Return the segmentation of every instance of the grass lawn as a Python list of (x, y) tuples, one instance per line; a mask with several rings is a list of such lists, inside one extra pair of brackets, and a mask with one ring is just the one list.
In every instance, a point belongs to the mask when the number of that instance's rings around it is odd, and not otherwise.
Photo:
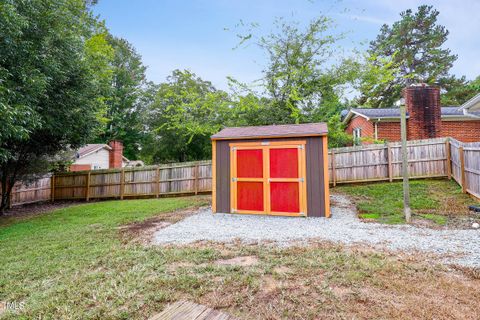
[[(428, 220), (438, 225), (445, 225), (452, 218), (469, 215), (468, 206), (474, 204), (479, 204), (471, 197), (462, 193), (461, 188), (454, 181), (434, 179), (427, 179), (425, 180), (414, 180), (410, 181), (410, 193), (412, 214), (416, 218)], [(397, 182), (387, 183), (381, 182), (379, 183), (337, 186), (334, 190), (353, 196), (358, 208), (360, 217), (366, 219), (373, 219), (383, 223), (392, 224), (398, 224), (405, 223), (403, 215), (403, 189), (402, 182)]]
[[(344, 248), (333, 244), (321, 243), (305, 247), (280, 248), (271, 246), (232, 244), (228, 245), (212, 244), (164, 247), (146, 246), (125, 235), (123, 224), (147, 220), (154, 217), (171, 221), (173, 210), (202, 205), (209, 200), (204, 197), (96, 202), (60, 209), (48, 214), (28, 218), (10, 219), (0, 227), (0, 301), (23, 302), (26, 307), (20, 313), (5, 312), (2, 319), (145, 319), (162, 310), (166, 304), (181, 299), (187, 299), (226, 311), (245, 319), (338, 318), (479, 318), (480, 281), (477, 274), (457, 271), (447, 271), (444, 267), (425, 264), (424, 257), (405, 257), (358, 248)], [(224, 260), (241, 256), (250, 256), (248, 265), (230, 265)]]

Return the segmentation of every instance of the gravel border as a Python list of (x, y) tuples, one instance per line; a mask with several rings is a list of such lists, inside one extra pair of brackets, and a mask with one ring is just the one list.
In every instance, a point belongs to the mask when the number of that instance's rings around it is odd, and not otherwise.
[(416, 250), (440, 255), (446, 263), (454, 263), (469, 267), (480, 267), (480, 230), (437, 230), (406, 225), (400, 225), (393, 226), (376, 223), (364, 223), (358, 219), (349, 199), (342, 195), (332, 195), (332, 218), (299, 218), (250, 215), (214, 214), (208, 209), (203, 209), (196, 214), (155, 233), (153, 242), (158, 245), (173, 244), (188, 244), (201, 241), (230, 242), (237, 240), (247, 243), (259, 243), (266, 242), (284, 246), (321, 239), (344, 244), (366, 244), (385, 249), (407, 251), (412, 251)]

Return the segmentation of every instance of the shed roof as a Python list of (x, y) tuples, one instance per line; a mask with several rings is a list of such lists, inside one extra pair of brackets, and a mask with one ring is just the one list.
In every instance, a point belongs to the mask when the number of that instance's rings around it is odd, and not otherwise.
[(223, 129), (219, 132), (211, 136), (212, 140), (248, 139), (263, 138), (297, 137), (306, 136), (321, 136), (326, 135), (328, 131), (326, 123), (309, 123), (305, 124), (296, 124), (278, 125), (260, 126), (238, 127), (228, 127)]

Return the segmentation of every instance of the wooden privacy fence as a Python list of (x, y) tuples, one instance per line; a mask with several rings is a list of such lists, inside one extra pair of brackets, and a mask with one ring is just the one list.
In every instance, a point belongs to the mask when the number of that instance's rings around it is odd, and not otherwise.
[(168, 195), (196, 194), (200, 193), (211, 192), (211, 161), (202, 161), (178, 163), (155, 166), (140, 167), (119, 169), (97, 170), (61, 173), (41, 178), (28, 183), (17, 183), (12, 190), (10, 201), (10, 206), (46, 201), (65, 200), (84, 200), (108, 198), (147, 197), (156, 197)]
[(156, 197), (167, 195), (196, 194), (206, 192), (211, 192), (211, 161), (200, 161), (154, 166), (106, 170), (96, 170), (64, 173), (53, 176), (52, 193), (52, 200), (85, 199), (117, 198), (121, 199), (129, 197)]
[(27, 182), (17, 182), (12, 189), (9, 200), (10, 206), (27, 204), (51, 200), (51, 175), (47, 175), (41, 178)]
[(470, 143), (462, 143), (454, 139), (450, 139), (450, 146), (452, 169), (452, 176), (458, 184), (462, 186), (463, 192), (471, 194), (480, 199), (480, 142)]
[[(329, 152), (329, 175), (331, 184), (364, 182), (373, 181), (391, 181), (402, 178), (402, 165), (401, 142), (397, 142), (379, 145), (371, 145), (331, 149)], [(439, 177), (449, 176), (450, 166), (449, 167), (450, 160), (448, 151), (448, 139), (438, 139), (409, 141), (407, 145), (407, 149), (409, 169), (409, 174), (411, 178), (416, 178)]]
[[(13, 190), (10, 201), (11, 205), (17, 205), (50, 200), (68, 200), (72, 199), (83, 200), (110, 198), (124, 199), (130, 197), (157, 197), (165, 195), (179, 195), (211, 192), (212, 186), (211, 161), (199, 161), (144, 167), (74, 172), (56, 174), (50, 177), (47, 176), (27, 184), (18, 183)], [(480, 198), (480, 143), (464, 143), (448, 138), (425, 140), (409, 141), (407, 147), (410, 178), (446, 177), (455, 179), (465, 192)], [(329, 153), (329, 177), (331, 185), (375, 181), (391, 181), (402, 178), (401, 142), (383, 144), (331, 149)]]
[[(480, 198), (480, 142), (470, 143), (463, 143), (451, 138), (409, 141), (407, 145), (407, 149), (410, 178), (423, 178), (444, 177), (453, 178), (461, 186), (464, 192)], [(329, 173), (330, 183), (334, 186), (341, 183), (351, 183), (375, 181), (391, 181), (402, 178), (401, 141), (382, 145), (372, 145), (331, 149), (329, 153)]]

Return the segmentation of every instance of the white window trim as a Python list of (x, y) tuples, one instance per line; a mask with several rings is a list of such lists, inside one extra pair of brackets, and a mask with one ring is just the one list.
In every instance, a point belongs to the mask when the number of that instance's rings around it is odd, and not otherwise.
[(354, 128), (352, 134), (353, 132), (353, 137), (354, 143), (355, 145), (359, 145), (361, 142), (362, 128), (358, 127), (356, 128)]

